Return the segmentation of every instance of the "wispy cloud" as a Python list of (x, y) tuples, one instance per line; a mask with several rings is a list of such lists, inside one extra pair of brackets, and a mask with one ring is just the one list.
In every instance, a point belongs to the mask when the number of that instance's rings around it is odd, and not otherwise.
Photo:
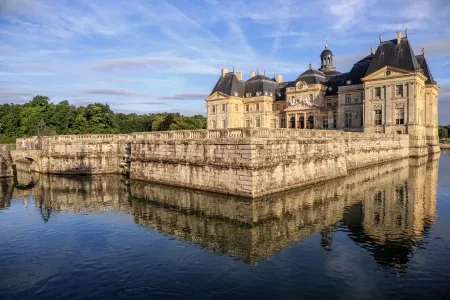
[[(109, 103), (113, 109), (127, 109), (143, 112), (157, 111), (152, 105), (162, 105), (169, 111), (205, 110), (201, 102), (209, 93), (218, 79), (222, 66), (230, 69), (234, 66), (248, 78), (249, 71), (266, 70), (268, 74), (281, 73), (286, 80), (293, 80), (306, 69), (310, 60), (316, 68), (326, 37), (334, 54), (334, 61), (340, 71), (348, 71), (354, 62), (369, 53), (370, 45), (376, 46), (381, 32), (386, 40), (394, 38), (396, 30), (409, 27), (411, 44), (418, 53), (424, 45), (427, 59), (434, 76), (441, 82), (449, 77), (447, 70), (450, 59), (450, 4), (444, 0), (366, 0), (304, 1), (280, 0), (252, 0), (148, 1), (90, 0), (69, 1), (2, 0), (0, 4), (0, 99), (10, 102), (27, 101), (32, 94), (49, 90), (54, 101), (65, 99), (78, 103), (96, 102)], [(441, 88), (440, 102), (450, 98), (445, 88)]]

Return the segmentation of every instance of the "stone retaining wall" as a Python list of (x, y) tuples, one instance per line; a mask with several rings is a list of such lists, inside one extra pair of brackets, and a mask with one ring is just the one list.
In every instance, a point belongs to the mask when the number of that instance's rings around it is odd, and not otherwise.
[(0, 178), (5, 177), (9, 177), (13, 175), (12, 164), (12, 159), (10, 153), (10, 151), (14, 149), (16, 145), (10, 144), (6, 144), (4, 145), (0, 145)]
[(16, 144), (17, 150), (13, 157), (22, 155), (32, 149), (40, 149), (40, 169), (42, 173), (91, 174), (120, 173), (127, 168), (131, 178), (248, 197), (256, 197), (347, 175), (349, 170), (408, 157), (409, 153), (409, 135), (372, 134), (324, 130), (262, 129), (239, 128), (220, 130), (194, 130), (142, 133), (135, 133), (127, 135), (93, 135), (61, 136), (24, 139), (18, 139)]

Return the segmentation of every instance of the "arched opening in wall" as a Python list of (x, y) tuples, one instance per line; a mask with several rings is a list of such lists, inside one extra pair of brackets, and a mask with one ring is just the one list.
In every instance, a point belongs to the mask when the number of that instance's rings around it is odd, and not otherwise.
[(291, 117), (290, 120), (290, 128), (295, 128), (295, 117)]
[(299, 127), (300, 129), (304, 129), (305, 127), (305, 120), (303, 116), (302, 115), (299, 119)]
[(313, 116), (309, 116), (307, 120), (307, 129), (313, 129), (314, 127), (314, 118)]

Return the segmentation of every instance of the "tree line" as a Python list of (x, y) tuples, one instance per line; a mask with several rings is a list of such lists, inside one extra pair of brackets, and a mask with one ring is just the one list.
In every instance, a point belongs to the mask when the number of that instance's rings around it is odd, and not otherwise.
[(446, 126), (439, 126), (438, 132), (439, 138), (440, 139), (449, 138), (450, 136), (450, 124)]
[(206, 129), (206, 118), (200, 115), (189, 117), (175, 113), (133, 114), (114, 113), (107, 104), (94, 103), (86, 106), (75, 106), (64, 100), (56, 104), (51, 102), (48, 97), (38, 95), (25, 104), (0, 104), (0, 143), (14, 143), (16, 138), (40, 135), (92, 134), (109, 134), (189, 129)]

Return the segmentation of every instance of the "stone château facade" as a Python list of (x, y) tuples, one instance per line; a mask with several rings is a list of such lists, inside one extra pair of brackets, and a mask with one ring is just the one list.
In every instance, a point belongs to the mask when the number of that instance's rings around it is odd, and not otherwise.
[(322, 66), (317, 70), (311, 66), (293, 81), (283, 81), (281, 74), (270, 78), (251, 71), (250, 78), (244, 82), (241, 72), (230, 72), (223, 68), (221, 76), (207, 99), (207, 113), (208, 129), (236, 128), (243, 127), (318, 129), (338, 129), (348, 131), (362, 131), (370, 133), (409, 134), (413, 139), (425, 141), (429, 145), (437, 146), (437, 133), (438, 123), (437, 118), (439, 89), (431, 73), (424, 55), (415, 55), (408, 40), (406, 29), (404, 38), (399, 31), (396, 39), (383, 41), (380, 34), (380, 43), (375, 53), (371, 50), (370, 54), (354, 64), (352, 69), (345, 73), (338, 72), (333, 65), (333, 55), (327, 44), (320, 56)]

